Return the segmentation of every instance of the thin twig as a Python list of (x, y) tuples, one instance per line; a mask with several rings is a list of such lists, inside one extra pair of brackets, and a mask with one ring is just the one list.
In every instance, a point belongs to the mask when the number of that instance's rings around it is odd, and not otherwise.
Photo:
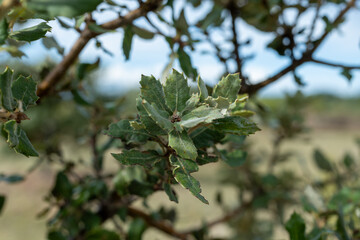
[[(82, 31), (80, 36), (73, 46), (70, 51), (63, 59), (45, 78), (38, 86), (37, 93), (38, 97), (42, 97), (46, 95), (54, 89), (56, 85), (62, 78), (66, 73), (69, 68), (76, 60), (81, 52), (91, 39), (98, 36), (102, 34), (93, 32), (87, 27)], [(101, 25), (101, 28), (109, 30), (113, 30), (124, 26), (132, 23), (136, 19), (147, 14), (148, 12), (156, 10), (162, 2), (161, 0), (149, 0), (145, 3), (140, 5), (140, 7), (128, 13), (124, 16), (105, 23)]]
[(311, 62), (312, 62), (324, 65), (335, 67), (350, 69), (360, 69), (360, 65), (347, 65), (339, 63), (334, 63), (321, 60), (316, 59), (312, 59)]

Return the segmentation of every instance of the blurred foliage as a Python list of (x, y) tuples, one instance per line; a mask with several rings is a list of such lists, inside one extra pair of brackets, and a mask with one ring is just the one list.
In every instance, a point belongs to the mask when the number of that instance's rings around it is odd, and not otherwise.
[[(53, 166), (56, 172), (52, 187), (45, 197), (47, 205), (37, 216), (48, 218), (48, 240), (83, 239), (142, 239), (148, 228), (155, 228), (176, 239), (220, 239), (213, 236), (212, 227), (225, 223), (229, 228), (227, 239), (275, 239), (277, 229), (287, 230), (290, 239), (322, 240), (327, 239), (360, 239), (358, 168), (359, 157), (346, 153), (340, 161), (331, 158), (321, 149), (314, 149), (313, 163), (318, 169), (316, 176), (300, 167), (284, 168), (285, 164), (300, 158), (298, 152), (281, 150), (286, 142), (300, 137), (308, 131), (305, 111), (310, 104), (318, 112), (331, 107), (334, 114), (346, 115), (349, 111), (344, 109), (340, 99), (327, 96), (305, 97), (300, 91), (283, 99), (258, 100), (254, 93), (290, 73), (299, 87), (305, 84), (296, 69), (308, 61), (340, 68), (347, 81), (351, 81), (354, 71), (360, 67), (315, 60), (314, 54), (327, 36), (344, 22), (349, 10), (357, 4), (354, 0), (312, 1), (257, 0), (247, 1), (235, 0), (193, 1), (137, 1), (138, 9), (123, 1), (100, 0), (82, 1), (28, 0), (2, 0), (0, 4), (0, 50), (15, 58), (24, 58), (23, 47), (39, 39), (46, 49), (54, 49), (62, 57), (66, 50), (51, 34), (50, 20), (54, 20), (64, 28), (78, 31), (80, 39), (59, 63), (47, 59), (44, 64), (31, 65), (21, 61), (9, 61), (0, 77), (0, 119), (2, 123), (2, 134), (10, 147), (26, 156), (39, 156), (39, 161), (32, 170), (43, 163)], [(113, 55), (97, 36), (123, 31), (123, 39), (118, 50), (123, 52), (125, 60), (131, 60), (134, 36), (149, 41), (156, 36), (164, 39), (171, 52), (162, 77), (163, 83), (151, 76), (141, 76), (140, 97), (135, 100), (137, 92), (119, 96), (103, 95), (99, 90), (101, 58), (93, 62), (78, 61), (78, 56), (89, 41), (108, 55)], [(233, 186), (237, 192), (237, 205), (227, 206), (223, 200), (227, 198), (219, 191), (216, 198), (223, 215), (212, 222), (204, 221), (201, 227), (179, 232), (175, 227), (178, 213), (176, 209), (163, 207), (152, 209), (146, 201), (156, 192), (165, 191), (170, 201), (179, 202), (174, 186), (179, 184), (204, 203), (209, 203), (202, 194), (199, 181), (192, 176), (203, 164), (211, 164), (219, 160), (229, 166), (216, 173), (221, 177), (221, 184)], [(272, 35), (267, 47), (286, 59), (291, 64), (260, 83), (254, 84), (244, 70), (244, 65), (258, 53), (243, 54), (243, 49), (251, 45), (253, 38), (240, 41), (238, 25), (239, 20), (263, 33)], [(212, 49), (203, 53), (215, 56), (224, 68), (222, 80), (213, 87), (207, 86), (199, 76), (192, 54), (205, 43)], [(255, 121), (272, 133), (271, 150), (259, 150), (247, 136), (259, 130)], [(105, 14), (110, 10), (120, 17), (105, 24), (98, 24), (91, 13)], [(26, 176), (0, 173), (0, 182), (11, 184), (23, 181)], [(204, 15), (195, 20), (189, 18), (187, 9), (198, 10), (206, 3), (209, 7)], [(346, 101), (353, 115), (358, 116), (358, 98)], [(335, 6), (339, 8), (338, 16), (332, 17), (321, 11), (327, 6)], [(169, 73), (176, 59), (185, 76), (175, 70)], [(62, 148), (72, 145), (77, 150), (68, 156)], [(314, 34), (314, 28), (319, 22), (323, 28), (320, 35)], [(4, 195), (0, 195), (0, 214), (7, 200)], [(308, 25), (303, 25), (302, 20), (310, 16), (314, 18)], [(293, 21), (284, 16), (291, 11), (295, 13)], [(110, 170), (104, 167), (106, 161), (113, 161)], [(196, 87), (190, 88), (187, 80), (198, 83)], [(140, 201), (143, 208), (133, 206)], [(138, 18), (142, 18), (144, 26), (139, 24)], [(111, 153), (115, 159), (106, 157)]]

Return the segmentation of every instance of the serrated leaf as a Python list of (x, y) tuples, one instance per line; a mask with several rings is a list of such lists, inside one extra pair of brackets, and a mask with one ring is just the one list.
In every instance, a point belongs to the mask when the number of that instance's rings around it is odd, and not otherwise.
[(11, 112), (16, 108), (16, 102), (13, 97), (13, 94), (11, 88), (13, 73), (13, 71), (7, 67), (4, 72), (0, 75), (0, 84), (1, 100), (1, 104), (3, 108)]
[(222, 132), (227, 133), (238, 135), (247, 135), (255, 133), (255, 132), (260, 130), (256, 125), (256, 124), (252, 122), (245, 118), (236, 116), (232, 116), (224, 118), (220, 119), (217, 119), (214, 124), (215, 130)]
[(289, 220), (287, 221), (285, 226), (287, 231), (288, 231), (290, 238), (290, 240), (305, 240), (305, 227), (306, 229), (305, 223), (301, 216), (294, 212)]
[(221, 80), (214, 88), (212, 96), (215, 98), (221, 96), (225, 98), (228, 98), (229, 102), (233, 102), (237, 99), (237, 95), (241, 87), (241, 80), (239, 79), (239, 75), (238, 73), (236, 74), (230, 74), (225, 77), (224, 76)]
[(169, 200), (174, 202), (178, 203), (178, 199), (176, 195), (176, 192), (172, 189), (170, 184), (169, 183), (165, 183), (164, 181), (163, 186), (164, 190), (167, 195), (169, 198)]
[(124, 34), (122, 46), (123, 52), (125, 56), (125, 59), (128, 60), (130, 56), (130, 53), (132, 45), (132, 41), (134, 34), (132, 30), (132, 26), (130, 25), (129, 25), (125, 28), (124, 33)]
[(127, 120), (122, 120), (118, 122), (111, 124), (110, 125), (108, 130), (104, 131), (104, 134), (106, 134), (110, 136), (115, 138), (119, 138), (124, 141), (129, 142), (144, 142), (149, 139), (151, 135), (143, 129), (136, 130), (130, 126), (130, 122)]
[(217, 109), (206, 106), (201, 106), (191, 111), (182, 117), (180, 122), (176, 123), (185, 128), (190, 128), (198, 125), (201, 124), (211, 123), (212, 121), (216, 119), (223, 118), (224, 116), (225, 115), (221, 114), (220, 109)]
[(154, 151), (146, 152), (142, 152), (135, 150), (132, 150), (128, 151), (123, 151), (122, 153), (118, 154), (112, 153), (112, 156), (122, 164), (125, 165), (139, 165), (147, 167), (153, 164), (157, 160), (158, 160), (160, 156)]
[(203, 101), (211, 107), (227, 110), (229, 108), (230, 104), (228, 99), (221, 96), (217, 97), (218, 98), (214, 98), (210, 96)]
[(145, 129), (145, 127), (142, 123), (135, 120), (131, 121), (129, 121), (131, 127), (136, 130), (140, 130)]
[[(208, 204), (208, 201), (200, 194), (201, 192), (200, 184), (195, 178), (191, 176), (187, 165), (183, 164), (183, 159), (175, 157), (176, 156), (172, 155), (170, 157), (170, 162), (175, 164), (175, 169), (174, 167), (173, 173), (175, 180), (183, 187), (187, 189), (196, 197), (201, 201), (204, 203)], [(189, 169), (194, 171), (194, 168)]]
[(77, 16), (81, 15), (87, 12), (90, 12), (96, 9), (96, 8), (103, 0), (75, 0), (77, 1), (71, 0), (32, 0), (27, 2), (27, 6), (30, 10), (34, 11), (37, 15), (45, 19), (50, 19), (59, 16), (63, 16), (71, 18)]
[(153, 39), (155, 35), (154, 33), (142, 28), (136, 27), (138, 26), (133, 25), (132, 28), (133, 32), (141, 38), (144, 39), (148, 40)]
[(181, 115), (183, 115), (192, 110), (195, 109), (198, 104), (200, 100), (199, 94), (197, 93), (193, 94), (192, 95), (188, 100), (187, 99), (186, 106), (181, 113)]
[(51, 31), (51, 27), (47, 24), (44, 22), (41, 23), (35, 26), (27, 28), (17, 31), (15, 31), (10, 34), (10, 38), (20, 41), (25, 41), (29, 42), (37, 40), (43, 37), (44, 37), (47, 32)]
[(188, 135), (186, 131), (179, 132), (175, 130), (174, 130), (169, 133), (169, 146), (173, 148), (180, 157), (187, 159), (196, 160), (197, 156), (197, 150), (194, 144), (191, 139)]
[(172, 74), (170, 74), (167, 78), (164, 86), (165, 98), (167, 106), (173, 111), (171, 112), (181, 112), (186, 106), (186, 102), (189, 100), (190, 96), (190, 89), (184, 76), (175, 70), (173, 70)]
[(6, 199), (4, 195), (0, 195), (0, 215), (1, 217), (2, 210), (5, 204), (5, 201)]
[(147, 131), (154, 135), (164, 135), (168, 133), (155, 123), (155, 121), (150, 117), (145, 109), (142, 104), (142, 100), (141, 98), (137, 98), (136, 101), (137, 108), (139, 113), (142, 124), (144, 124), (145, 127)]
[(154, 105), (149, 104), (145, 99), (144, 101), (143, 99), (142, 104), (144, 108), (148, 114), (156, 123), (159, 126), (163, 129), (167, 131), (171, 131), (174, 128), (172, 123), (169, 119), (170, 116), (169, 115), (166, 111), (163, 111), (159, 109)]
[(239, 150), (236, 150), (229, 153), (226, 151), (221, 151), (221, 156), (222, 160), (230, 166), (233, 167), (237, 167), (241, 166), (245, 163), (247, 155), (247, 153), (243, 151)]
[(183, 71), (186, 75), (187, 76), (194, 79), (197, 75), (197, 71), (192, 65), (190, 56), (181, 48), (179, 48), (178, 51), (178, 57), (180, 65)]
[(38, 153), (32, 145), (25, 132), (20, 127), (16, 122), (15, 120), (11, 120), (11, 121), (6, 122), (3, 127), (4, 130), (7, 134), (7, 143), (8, 141), (10, 147), (14, 148), (16, 152), (20, 153), (28, 157), (30, 156), (34, 156), (36, 157), (40, 155)]
[(182, 168), (183, 169), (187, 171), (185, 172), (191, 173), (196, 172), (200, 169), (199, 168), (196, 162), (192, 160), (185, 159), (172, 155), (169, 159), (172, 166), (175, 167), (174, 170), (178, 168)]
[(327, 172), (332, 172), (333, 169), (331, 164), (330, 162), (325, 156), (319, 149), (316, 149), (314, 152), (313, 156), (316, 164), (318, 168)]
[(231, 103), (229, 107), (231, 111), (239, 111), (243, 110), (248, 99), (248, 96), (246, 95), (237, 99), (232, 103)]
[(208, 96), (208, 91), (204, 82), (199, 75), (197, 82), (198, 87), (200, 95), (200, 101), (204, 101), (209, 95)]
[(7, 38), (8, 38), (9, 32), (8, 27), (9, 29), (9, 25), (6, 18), (3, 18), (0, 22), (0, 45), (4, 44)]
[(36, 102), (39, 98), (36, 94), (37, 84), (32, 78), (31, 76), (27, 77), (20, 76), (15, 80), (12, 85), (12, 93), (14, 97), (16, 100), (21, 101), (22, 105), (21, 105), (23, 110), (26, 111), (28, 107), (28, 106), (37, 104), (36, 103)]
[(171, 113), (171, 112), (168, 108), (165, 103), (165, 96), (163, 88), (163, 87), (158, 79), (157, 81), (154, 76), (146, 76), (142, 75), (141, 78), (140, 85), (141, 83), (141, 95), (143, 99), (144, 99), (151, 104), (156, 104), (157, 108), (162, 110)]

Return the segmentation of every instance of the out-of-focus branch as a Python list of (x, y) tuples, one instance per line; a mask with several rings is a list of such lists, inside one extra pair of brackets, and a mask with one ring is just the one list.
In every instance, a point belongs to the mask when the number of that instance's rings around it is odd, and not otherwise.
[(360, 65), (347, 65), (339, 63), (335, 63), (321, 60), (316, 59), (312, 59), (311, 62), (312, 62), (324, 65), (335, 67), (350, 69), (350, 70), (353, 69), (360, 69)]
[[(288, 73), (295, 70), (296, 68), (304, 63), (311, 61), (315, 61), (312, 58), (312, 57), (314, 53), (329, 34), (332, 30), (328, 31), (325, 31), (321, 37), (317, 40), (313, 42), (314, 44), (312, 48), (306, 51), (303, 55), (299, 60), (295, 60), (289, 65), (281, 70), (277, 73), (265, 80), (259, 83), (251, 85), (246, 85), (241, 88), (240, 93), (245, 93), (252, 94), (256, 92), (262, 88), (276, 81), (287, 74)], [(342, 10), (331, 24), (335, 26), (339, 24), (344, 16), (351, 8), (355, 6), (355, 0), (352, 0), (347, 3), (346, 7)], [(332, 66), (339, 67), (341, 67), (339, 65), (335, 64)]]
[(20, 1), (18, 0), (3, 0), (0, 6), (0, 21), (3, 17), (7, 16), (6, 15), (11, 9), (12, 8), (20, 4)]
[[(80, 36), (73, 46), (70, 51), (63, 59), (45, 78), (38, 86), (37, 94), (40, 98), (46, 95), (54, 89), (56, 85), (61, 79), (69, 68), (76, 60), (81, 52), (90, 40), (95, 37), (103, 33), (97, 33), (93, 32), (87, 27), (82, 31)], [(104, 29), (113, 30), (119, 28), (132, 23), (136, 19), (142, 16), (145, 16), (148, 12), (156, 10), (160, 5), (162, 1), (160, 0), (148, 0), (148, 1), (140, 5), (140, 7), (128, 13), (124, 16), (105, 23), (100, 26)]]
[(128, 207), (127, 210), (128, 210), (128, 214), (133, 217), (137, 217), (143, 219), (148, 225), (157, 229), (171, 236), (184, 240), (188, 239), (187, 236), (190, 233), (186, 233), (184, 234), (177, 231), (169, 224), (163, 221), (159, 221), (155, 220), (149, 215), (137, 209), (130, 207)]

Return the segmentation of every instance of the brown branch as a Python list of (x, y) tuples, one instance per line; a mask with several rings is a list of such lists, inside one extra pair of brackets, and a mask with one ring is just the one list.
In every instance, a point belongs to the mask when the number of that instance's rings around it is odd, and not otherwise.
[[(339, 24), (341, 21), (343, 17), (351, 8), (355, 6), (355, 1), (357, 0), (353, 0), (349, 1), (344, 9), (342, 10), (331, 24), (331, 25), (335, 26)], [(332, 30), (328, 31), (325, 30), (325, 31), (321, 37), (317, 40), (313, 42), (315, 42), (313, 49), (311, 49), (312, 54), (321, 44), (328, 35), (334, 28)]]
[[(38, 86), (37, 94), (39, 97), (43, 97), (53, 90), (55, 86), (62, 78), (71, 65), (76, 61), (79, 55), (84, 48), (91, 39), (97, 36), (103, 34), (92, 32), (87, 26), (82, 32), (80, 36), (73, 46), (70, 51), (63, 59), (45, 78)], [(136, 19), (142, 16), (145, 16), (148, 12), (156, 10), (162, 2), (161, 0), (148, 0), (148, 1), (140, 5), (140, 7), (128, 13), (124, 16), (113, 20), (103, 24), (100, 26), (104, 29), (110, 30), (114, 30), (118, 28), (132, 23)]]
[(334, 63), (321, 60), (313, 59), (310, 61), (316, 63), (329, 66), (342, 68), (349, 69), (360, 69), (360, 65), (347, 65), (339, 63)]
[(242, 87), (240, 90), (240, 94), (244, 93), (253, 94), (255, 93), (262, 88), (276, 81), (290, 72), (293, 71), (299, 66), (306, 62), (310, 61), (311, 58), (309, 57), (303, 57), (303, 58), (299, 60), (295, 60), (289, 65), (274, 75), (263, 81), (259, 83), (251, 85), (247, 85), (243, 86)]
[[(232, 211), (219, 218), (212, 221), (208, 223), (206, 223), (200, 228), (204, 228), (208, 229), (220, 224), (228, 222), (233, 219), (241, 215), (245, 210), (251, 206), (251, 202), (246, 202), (238, 207)], [(183, 234), (188, 235), (199, 230), (200, 229), (191, 229), (193, 230), (188, 230), (182, 233)]]
[(137, 209), (130, 207), (128, 207), (128, 214), (133, 217), (137, 217), (143, 219), (148, 225), (157, 229), (171, 236), (175, 237), (179, 239), (186, 240), (187, 238), (188, 233), (182, 234), (184, 233), (180, 233), (174, 229), (171, 225), (163, 221), (158, 221), (154, 220), (151, 216)]
[(231, 18), (232, 24), (232, 33), (233, 35), (232, 42), (234, 46), (234, 51), (236, 64), (237, 68), (237, 72), (239, 72), (240, 78), (243, 79), (242, 70), (242, 60), (240, 56), (239, 49), (240, 51), (240, 45), (238, 41), (236, 25), (236, 16), (235, 9), (234, 7), (230, 7)]
[[(332, 30), (328, 31), (325, 31), (321, 37), (318, 40), (314, 41), (314, 47), (311, 49), (305, 52), (302, 57), (298, 60), (295, 60), (289, 65), (274, 75), (263, 81), (259, 83), (251, 85), (246, 85), (241, 88), (240, 93), (244, 93), (253, 94), (262, 88), (276, 81), (280, 78), (284, 76), (288, 73), (295, 70), (296, 68), (306, 62), (313, 61), (312, 56), (317, 49), (326, 38), (331, 31)], [(351, 8), (355, 6), (355, 0), (350, 0), (347, 4), (345, 8), (341, 11), (332, 23), (332, 25), (336, 25), (340, 23), (343, 17)]]

